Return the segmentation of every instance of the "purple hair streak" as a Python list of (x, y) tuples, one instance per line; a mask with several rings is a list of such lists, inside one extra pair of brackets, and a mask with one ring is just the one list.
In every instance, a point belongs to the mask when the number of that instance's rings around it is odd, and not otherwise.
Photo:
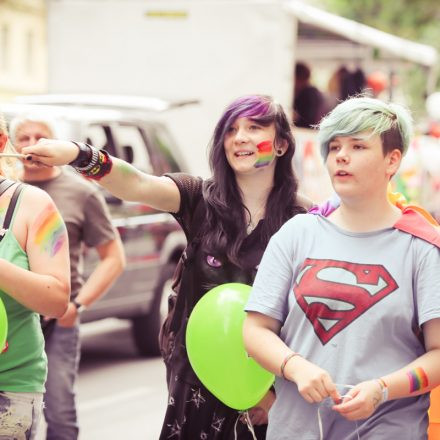
[(263, 125), (268, 125), (275, 120), (277, 112), (276, 104), (267, 96), (259, 95), (248, 95), (237, 99), (228, 106), (219, 121), (214, 132), (214, 143), (222, 142), (225, 136), (227, 131), (236, 119), (246, 117), (254, 120)]

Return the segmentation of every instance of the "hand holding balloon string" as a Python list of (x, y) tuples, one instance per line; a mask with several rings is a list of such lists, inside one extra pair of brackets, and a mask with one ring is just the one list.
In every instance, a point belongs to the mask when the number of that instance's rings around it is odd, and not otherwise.
[(305, 400), (310, 403), (317, 403), (330, 396), (335, 403), (340, 403), (341, 397), (329, 373), (320, 367), (299, 355), (294, 357), (290, 355), (286, 359), (291, 356), (282, 369), (282, 373), (285, 379), (297, 383), (298, 391)]

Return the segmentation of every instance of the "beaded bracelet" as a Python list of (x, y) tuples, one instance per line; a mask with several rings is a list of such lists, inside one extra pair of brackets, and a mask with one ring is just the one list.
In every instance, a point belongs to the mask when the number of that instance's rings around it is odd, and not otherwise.
[(284, 358), (284, 359), (280, 367), (281, 375), (284, 379), (288, 380), (284, 373), (284, 370), (288, 361), (295, 356), (302, 356), (298, 353), (294, 352), (290, 353)]
[(77, 172), (91, 179), (98, 180), (110, 173), (113, 163), (111, 157), (107, 151), (103, 150), (99, 150), (92, 146), (84, 143), (79, 143), (72, 141), (79, 149), (79, 153), (76, 159), (69, 163)]

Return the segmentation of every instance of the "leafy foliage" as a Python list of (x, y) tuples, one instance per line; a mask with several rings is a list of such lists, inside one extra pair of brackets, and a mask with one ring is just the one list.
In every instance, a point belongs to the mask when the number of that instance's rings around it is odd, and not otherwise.
[(440, 49), (440, 28), (438, 24), (440, 17), (440, 9), (438, 0), (396, 0), (392, 1), (378, 0), (364, 0), (360, 1), (346, 0), (321, 0), (321, 4), (329, 11), (390, 33), (422, 43), (433, 45)]
[[(417, 42), (430, 45), (440, 51), (440, 13), (439, 0), (320, 0), (316, 0), (315, 3), (331, 12), (381, 30)], [(424, 89), (426, 82), (426, 72), (415, 66), (406, 72), (404, 80), (406, 92), (411, 96), (413, 110), (421, 110), (424, 106), (420, 91)], [(440, 87), (440, 79), (438, 78), (436, 87)]]

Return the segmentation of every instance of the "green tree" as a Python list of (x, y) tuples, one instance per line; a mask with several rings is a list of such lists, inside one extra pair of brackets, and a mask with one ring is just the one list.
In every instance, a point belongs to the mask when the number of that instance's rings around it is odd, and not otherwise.
[[(440, 7), (439, 0), (330, 0), (318, 0), (317, 2), (328, 11), (370, 26), (395, 35), (421, 43), (431, 45), (440, 51)], [(423, 70), (415, 66), (407, 72), (404, 79), (405, 83), (405, 91), (411, 98), (411, 104), (417, 110), (424, 108), (423, 96), (419, 93), (424, 87), (426, 80)], [(438, 80), (436, 86), (440, 86)]]
[(399, 36), (423, 43), (433, 45), (440, 49), (440, 29), (439, 25), (440, 13), (439, 0), (396, 0), (392, 1), (380, 0), (321, 0), (321, 4), (327, 9), (340, 15), (379, 29)]

